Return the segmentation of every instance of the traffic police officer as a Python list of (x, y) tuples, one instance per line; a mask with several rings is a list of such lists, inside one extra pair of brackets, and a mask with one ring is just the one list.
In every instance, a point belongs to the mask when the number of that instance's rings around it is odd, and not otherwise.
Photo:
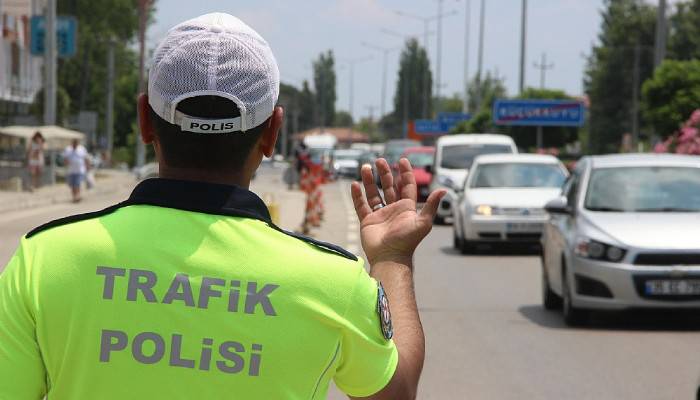
[(368, 165), (361, 169), (365, 191), (355, 182), (351, 193), (361, 225), (362, 244), (371, 268), (368, 275), (360, 259), (338, 247), (283, 231), (274, 225), (262, 200), (246, 189), (263, 156), (271, 156), (282, 120), (282, 109), (275, 106), (280, 91), (277, 64), (267, 43), (253, 30), (230, 14), (207, 14), (174, 27), (154, 53), (147, 92), (138, 99), (141, 138), (154, 146), (162, 177), (141, 182), (126, 201), (103, 210), (52, 221), (27, 234), (0, 278), (0, 399), (112, 399), (235, 398), (258, 399), (324, 399), (330, 380), (351, 397), (382, 399), (414, 398), (424, 357), (424, 340), (413, 292), (412, 253), (429, 230), (442, 193), (434, 193), (420, 213), (416, 213), (416, 186), (409, 162), (402, 159), (397, 185), (385, 160), (376, 163), (385, 189), (382, 200)]

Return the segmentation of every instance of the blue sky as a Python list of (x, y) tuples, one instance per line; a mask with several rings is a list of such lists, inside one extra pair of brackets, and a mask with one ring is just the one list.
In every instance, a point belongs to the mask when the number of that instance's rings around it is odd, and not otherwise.
[[(368, 106), (380, 107), (381, 55), (361, 45), (363, 41), (386, 47), (401, 47), (403, 39), (381, 32), (383, 28), (423, 38), (423, 22), (399, 16), (396, 10), (423, 16), (437, 15), (438, 0), (194, 0), (159, 0), (154, 23), (148, 34), (149, 45), (154, 46), (171, 26), (201, 14), (217, 11), (233, 14), (257, 30), (270, 44), (279, 64), (282, 81), (299, 86), (311, 76), (311, 60), (326, 49), (333, 49), (340, 67), (336, 71), (338, 80), (336, 109), (347, 110), (349, 103), (349, 68), (343, 66), (343, 60), (374, 56), (371, 60), (356, 64), (354, 71), (354, 116), (359, 117), (368, 115)], [(597, 38), (602, 0), (529, 0), (526, 86), (539, 86), (540, 74), (533, 66), (544, 51), (555, 67), (546, 74), (547, 87), (562, 89), (574, 95), (581, 94), (585, 56)], [(509, 94), (517, 93), (518, 79), (520, 20), (521, 0), (486, 0), (484, 69), (498, 72), (504, 78)], [(465, 0), (443, 0), (443, 12), (456, 10), (458, 14), (443, 19), (442, 70), (443, 94), (460, 93), (464, 80), (464, 54)], [(471, 0), (470, 50), (468, 67), (471, 76), (476, 72), (477, 51), (479, 0)], [(387, 112), (392, 109), (398, 65), (398, 50), (388, 57)], [(436, 34), (429, 37), (428, 49), (434, 76), (437, 44)], [(430, 29), (437, 29), (434, 22)]]

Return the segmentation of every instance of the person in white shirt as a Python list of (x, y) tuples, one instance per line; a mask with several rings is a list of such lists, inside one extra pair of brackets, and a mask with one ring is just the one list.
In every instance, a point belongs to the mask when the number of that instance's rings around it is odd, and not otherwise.
[(67, 182), (71, 189), (73, 197), (73, 202), (77, 202), (81, 201), (81, 185), (89, 166), (88, 153), (85, 147), (79, 144), (78, 140), (74, 139), (71, 146), (66, 147), (63, 153), (64, 164), (67, 168), (67, 174), (66, 176)]

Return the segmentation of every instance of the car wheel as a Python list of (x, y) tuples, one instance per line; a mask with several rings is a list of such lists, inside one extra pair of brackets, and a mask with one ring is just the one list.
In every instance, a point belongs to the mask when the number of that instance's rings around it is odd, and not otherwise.
[(461, 249), (462, 241), (462, 240), (457, 234), (456, 229), (453, 229), (453, 247), (458, 250)]
[(568, 279), (566, 279), (566, 269), (562, 269), (562, 303), (564, 322), (569, 326), (582, 326), (586, 324), (588, 320), (588, 314), (587, 310), (580, 309), (572, 305), (571, 290), (568, 283)]
[(475, 249), (475, 245), (471, 242), (464, 238), (462, 238), (460, 244), (460, 250), (461, 254), (466, 255), (471, 254), (473, 253)]
[(562, 298), (552, 291), (549, 283), (549, 279), (545, 268), (543, 264), (542, 269), (542, 293), (543, 307), (547, 310), (553, 310), (561, 308), (562, 304)]
[(445, 218), (437, 215), (434, 218), (434, 225), (444, 225), (445, 223)]

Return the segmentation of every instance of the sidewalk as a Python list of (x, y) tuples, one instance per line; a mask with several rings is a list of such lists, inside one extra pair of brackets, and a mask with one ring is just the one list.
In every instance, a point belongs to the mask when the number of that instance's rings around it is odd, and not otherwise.
[[(71, 201), (71, 195), (70, 190), (66, 184), (57, 184), (43, 187), (33, 192), (14, 192), (0, 191), (0, 213), (4, 213), (21, 210), (46, 206), (58, 203), (66, 203)], [(115, 170), (101, 170), (97, 173), (95, 186), (90, 190), (83, 190), (84, 196), (88, 197), (99, 195), (114, 193), (124, 189), (133, 187), (136, 183), (134, 175), (128, 172), (124, 172)]]
[[(340, 246), (351, 252), (361, 255), (360, 250), (357, 218), (351, 203), (348, 181), (336, 181), (323, 186), (323, 195), (325, 210), (324, 220), (319, 228), (312, 228), (310, 235), (319, 240), (329, 242)], [(251, 189), (268, 203), (273, 197), (279, 208), (279, 218), (278, 225), (285, 230), (298, 231), (304, 216), (305, 194), (296, 187), (290, 191), (282, 179), (284, 168), (268, 166), (264, 166), (258, 172), (256, 177), (251, 184)]]

